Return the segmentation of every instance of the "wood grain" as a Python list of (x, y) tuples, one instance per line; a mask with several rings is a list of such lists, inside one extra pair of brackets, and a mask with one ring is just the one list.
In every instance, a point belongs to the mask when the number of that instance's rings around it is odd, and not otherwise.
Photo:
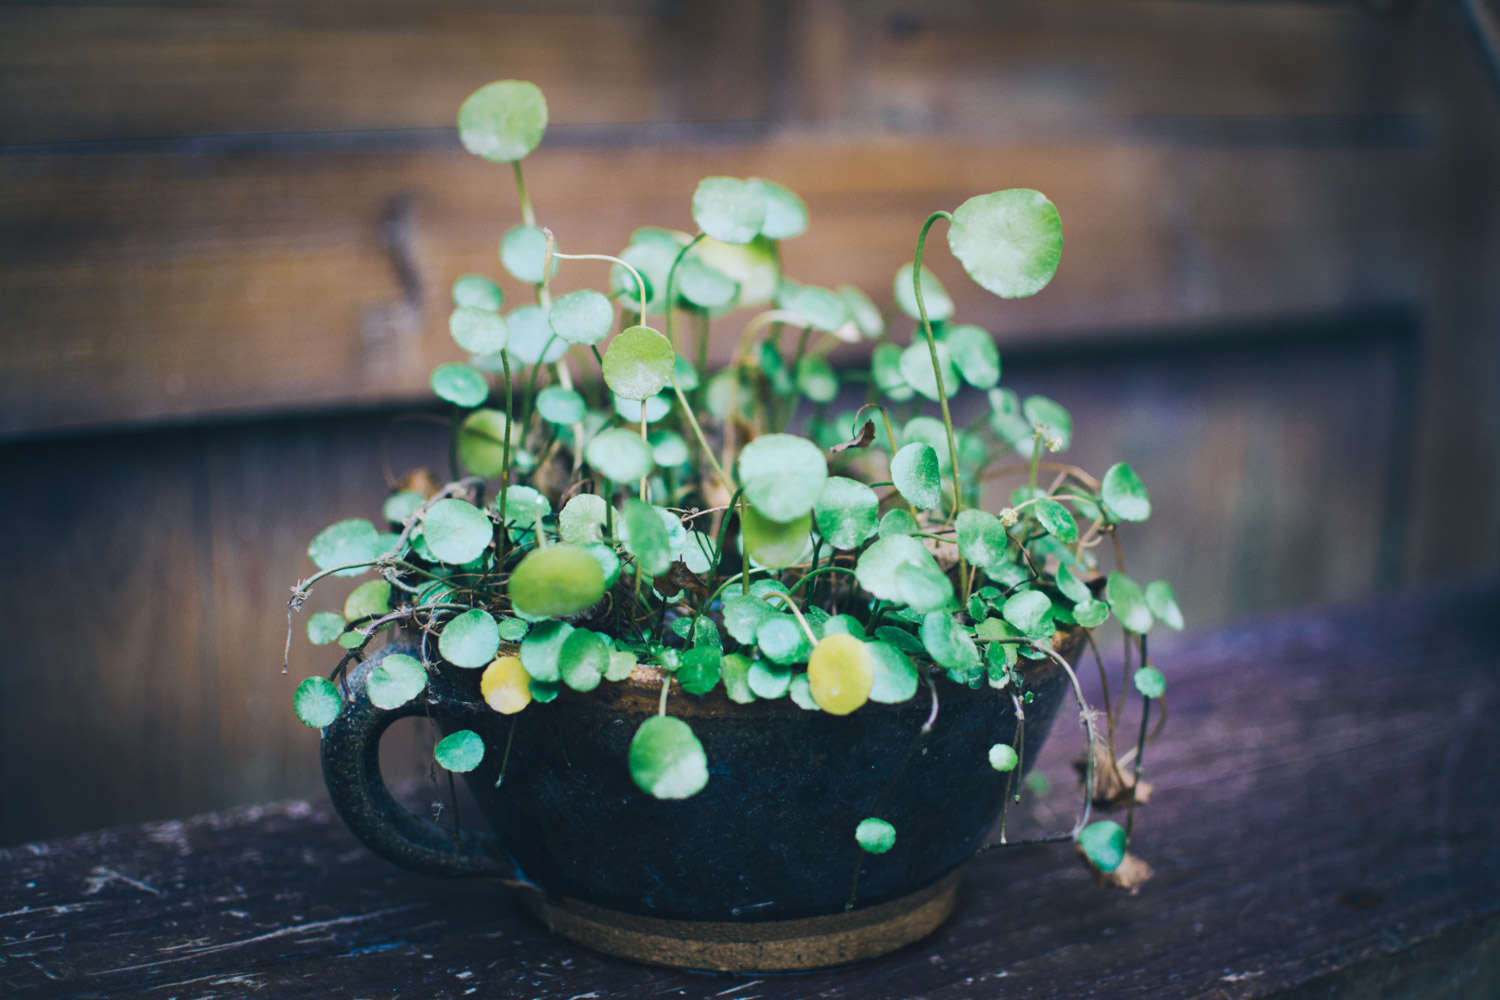
[[(494, 246), (518, 213), (504, 172), (458, 153), (420, 152), (382, 156), (258, 154), (202, 161), (147, 154), (77, 158), (0, 157), (0, 187), (17, 195), (0, 214), (0, 300), (15, 303), (0, 336), (8, 361), (0, 373), (0, 435), (422, 397), (431, 365), (460, 356), (446, 335), (447, 287), (466, 270), (499, 275)], [(943, 250), (930, 259), (967, 318), (991, 328), (1006, 346), (1079, 335), (1135, 337), (1142, 328), (1180, 329), (1191, 321), (1265, 316), (1426, 297), (1433, 276), (1406, 252), (1411, 233), (1425, 225), (1422, 202), (1390, 193), (1418, 191), (1432, 174), (1429, 151), (1191, 149), (1073, 146), (1007, 148), (949, 139), (939, 151), (884, 137), (834, 140), (805, 136), (747, 145), (540, 152), (528, 163), (539, 215), (571, 252), (619, 252), (635, 226), (651, 223), (690, 228), (689, 202), (697, 178), (712, 173), (770, 176), (803, 193), (814, 219), (811, 233), (785, 246), (787, 273), (814, 283), (856, 282), (891, 311), (891, 280), (928, 212), (1000, 186), (1040, 186), (1062, 207), (1067, 252), (1055, 283), (1035, 299), (1001, 303), (973, 284)], [(567, 269), (559, 284), (602, 282), (604, 267), (588, 263)], [(715, 357), (724, 358), (744, 317), (718, 323)], [(415, 269), (414, 290), (398, 281), (397, 253)], [(512, 303), (531, 301), (527, 290), (503, 276)]]
[(0, 145), (160, 143), (185, 137), (261, 136), (261, 141), (285, 141), (306, 133), (416, 132), (407, 141), (449, 143), (458, 106), (477, 86), (496, 78), (529, 79), (544, 87), (553, 123), (564, 132), (665, 122), (753, 122), (766, 117), (768, 11), (760, 4), (733, 5), (706, 16), (696, 6), (647, 2), (477, 3), (456, 0), (411, 4), (350, 0), (332, 5), (185, 3), (103, 4), (37, 3), (0, 8)]
[[(426, 880), (399, 872), (361, 849), (325, 806), (288, 802), (0, 851), (1, 986), (12, 996), (138, 996), (176, 988), (285, 996), (524, 996), (562, 1000), (592, 993), (627, 1000), (665, 995), (957, 1000), (997, 995), (1211, 997), (1349, 995), (1396, 997), (1492, 995), (1500, 919), (1500, 867), (1490, 846), (1500, 834), (1500, 779), (1489, 752), (1497, 737), (1499, 587), (1491, 583), (1324, 614), (1304, 613), (1193, 637), (1157, 650), (1171, 680), (1173, 722), (1148, 759), (1156, 793), (1140, 819), (1136, 846), (1157, 872), (1137, 896), (1095, 888), (1066, 848), (1019, 849), (972, 863), (955, 917), (925, 942), (863, 966), (792, 976), (709, 977), (609, 961), (546, 934), (497, 888), (474, 882)], [(1040, 766), (1063, 774), (1071, 747), (1056, 737)], [(1040, 809), (1032, 821), (1064, 825), (1070, 798), (1055, 817)]]

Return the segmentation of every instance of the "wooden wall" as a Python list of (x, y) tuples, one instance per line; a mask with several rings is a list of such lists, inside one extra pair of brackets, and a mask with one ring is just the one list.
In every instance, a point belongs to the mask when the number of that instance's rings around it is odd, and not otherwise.
[(1128, 456), (1152, 486), (1159, 516), (1132, 537), (1132, 569), (1175, 579), (1194, 624), (1373, 593), (1444, 575), (1492, 572), (1500, 565), (1500, 196), (1500, 99), (1457, 5), (1433, 1), (1393, 15), (1357, 3), (1056, 2), (809, 0), (738, 4), (343, 0), (337, 4), (164, 2), (0, 5), (0, 517), (9, 530), (0, 594), (12, 636), (1, 715), (0, 843), (316, 790), (316, 737), (286, 710), (295, 680), (330, 664), (299, 644), (290, 678), (279, 673), (287, 584), (306, 571), (305, 540), (331, 519), (375, 512), (384, 472), (441, 456), (430, 429), (392, 417), (424, 406), (429, 366), (454, 355), (445, 330), (447, 284), (462, 271), (496, 272), (494, 241), (517, 215), (508, 173), (463, 154), (450, 127), (458, 102), (479, 83), (504, 76), (534, 79), (547, 92), (554, 126), (526, 168), (539, 213), (568, 249), (615, 251), (639, 223), (686, 226), (692, 185), (706, 173), (771, 176), (800, 192), (811, 207), (813, 231), (785, 247), (789, 273), (811, 282), (855, 281), (889, 305), (891, 277), (928, 211), (996, 187), (1037, 186), (1062, 208), (1067, 249), (1057, 281), (1035, 300), (1001, 304), (934, 260), (963, 313), (999, 335), (1010, 386), (1052, 394), (1075, 409), (1084, 460)]

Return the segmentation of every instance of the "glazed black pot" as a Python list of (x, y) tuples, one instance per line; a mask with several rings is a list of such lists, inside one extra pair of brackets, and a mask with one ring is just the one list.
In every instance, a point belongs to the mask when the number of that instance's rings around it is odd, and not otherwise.
[[(975, 690), (937, 679), (938, 718), (924, 735), (933, 702), (925, 690), (904, 704), (868, 704), (846, 717), (804, 710), (787, 698), (736, 705), (719, 689), (701, 698), (672, 689), (668, 712), (689, 721), (705, 748), (710, 775), (706, 788), (686, 800), (657, 800), (638, 789), (627, 770), (627, 748), (639, 724), (657, 711), (661, 679), (652, 667), (638, 668), (632, 679), (580, 694), (565, 690), (554, 700), (506, 717), (491, 710), (478, 694), (480, 671), (441, 666), (431, 674), (428, 694), (396, 710), (379, 710), (367, 700), (364, 680), (386, 654), (416, 654), (416, 638), (400, 636), (357, 666), (346, 678), (346, 709), (322, 734), (324, 779), (340, 816), (369, 847), (402, 867), (437, 875), (489, 875), (536, 889), (522, 895), (552, 928), (601, 950), (655, 963), (742, 971), (817, 967), (872, 956), (917, 939), (934, 929), (951, 911), (959, 867), (982, 845), (997, 818), (1009, 779), (989, 766), (987, 750), (1016, 736), (1012, 698), (987, 686)], [(429, 714), (445, 732), (471, 728), (485, 740), (485, 759), (466, 779), (493, 832), (453, 834), (397, 805), (378, 773), (378, 738), (396, 718)], [(1025, 711), (1023, 764), (1034, 761), (1069, 687), (1065, 672), (1045, 661), (1027, 676), (1034, 699)], [(867, 854), (854, 841), (856, 824), (874, 815), (896, 827), (896, 844), (884, 855)]]

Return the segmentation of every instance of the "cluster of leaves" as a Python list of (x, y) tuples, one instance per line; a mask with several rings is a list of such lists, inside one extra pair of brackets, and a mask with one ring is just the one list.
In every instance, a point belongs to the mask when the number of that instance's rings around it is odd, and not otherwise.
[[(908, 344), (895, 343), (878, 308), (857, 288), (804, 285), (782, 273), (779, 244), (807, 228), (808, 210), (795, 194), (769, 180), (707, 177), (692, 195), (693, 234), (653, 227), (638, 229), (618, 256), (565, 253), (552, 232), (537, 225), (519, 169), (546, 129), (546, 103), (534, 85), (506, 80), (478, 90), (459, 111), (461, 141), (478, 156), (514, 165), (524, 222), (501, 237), (499, 262), (535, 299), (508, 310), (501, 286), (478, 274), (454, 282), (450, 335), (469, 358), (436, 367), (430, 387), (453, 408), (452, 482), (420, 477), (385, 501), (380, 524), (356, 517), (325, 528), (307, 550), (320, 571), (294, 588), (294, 608), (320, 580), (373, 574), (350, 593), (341, 611), (312, 614), (307, 636), (358, 653), (381, 629), (420, 629), (422, 657), (389, 654), (369, 676), (365, 692), (376, 707), (393, 709), (421, 696), (437, 663), (479, 672), (482, 697), (499, 714), (628, 679), (661, 684), (661, 712), (642, 725), (630, 745), (628, 769), (644, 792), (663, 798), (691, 797), (709, 780), (706, 753), (689, 724), (668, 714), (672, 684), (693, 698), (719, 691), (737, 703), (787, 698), (806, 711), (845, 715), (868, 703), (906, 702), (937, 677), (1029, 702), (1028, 664), (1052, 659), (1058, 630), (1095, 629), (1114, 617), (1140, 645), (1142, 693), (1159, 699), (1164, 684), (1145, 660), (1144, 637), (1156, 621), (1182, 627), (1170, 586), (1101, 570), (1096, 553), (1121, 525), (1150, 515), (1148, 491), (1123, 462), (1099, 476), (1042, 457), (1069, 448), (1073, 421), (1057, 402), (1000, 388), (1001, 356), (987, 330), (953, 320), (954, 302), (921, 260), (928, 229), (946, 218), (949, 248), (975, 282), (1004, 298), (1035, 294), (1053, 277), (1062, 247), (1058, 210), (1040, 193), (1022, 188), (982, 195), (929, 219), (893, 286), (897, 308), (916, 325)], [(337, 718), (344, 694), (331, 680), (310, 677), (295, 694), (298, 715), (318, 728)], [(486, 753), (481, 737), (465, 729), (437, 744), (437, 761), (454, 772), (477, 768)], [(729, 365), (708, 371), (709, 325), (749, 310)], [(989, 408), (976, 427), (954, 428), (947, 401), (963, 387), (988, 394)], [(839, 374), (827, 356), (842, 341), (873, 341), (869, 372)], [(590, 261), (609, 263), (606, 286), (553, 294), (563, 267), (585, 274)], [(857, 827), (857, 843), (875, 854), (891, 848), (896, 830), (873, 816)], [(1079, 842), (1102, 870), (1119, 838), (1096, 823)], [(981, 485), (1010, 475), (1019, 481), (1000, 510), (984, 510)], [(988, 758), (999, 772), (1017, 770), (1020, 746), (996, 744)], [(576, 377), (569, 364), (583, 358), (598, 364), (599, 377)]]

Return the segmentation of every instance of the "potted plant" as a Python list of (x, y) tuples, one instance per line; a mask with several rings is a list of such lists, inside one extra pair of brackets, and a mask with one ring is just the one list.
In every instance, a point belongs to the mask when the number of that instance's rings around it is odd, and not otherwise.
[[(550, 926), (604, 950), (652, 962), (716, 969), (799, 969), (876, 955), (928, 933), (949, 913), (961, 863), (989, 846), (1060, 708), (1072, 698), (1088, 735), (1080, 819), (1066, 835), (1103, 879), (1135, 885), (1146, 870), (1125, 852), (1132, 822), (1090, 821), (1092, 808), (1135, 807), (1150, 708), (1165, 684), (1148, 659), (1146, 636), (1154, 621), (1182, 625), (1168, 584), (1139, 585), (1119, 567), (1118, 528), (1149, 516), (1147, 490), (1123, 462), (1098, 477), (1052, 458), (1071, 443), (1071, 417), (1056, 401), (999, 388), (1000, 355), (986, 330), (955, 321), (952, 302), (922, 260), (933, 228), (946, 222), (948, 245), (970, 277), (1002, 298), (1035, 294), (1057, 270), (1062, 236), (1057, 208), (1036, 190), (984, 193), (921, 223), (914, 258), (895, 274), (895, 302), (917, 324), (908, 345), (892, 342), (880, 313), (860, 290), (802, 285), (781, 272), (778, 244), (807, 227), (807, 207), (787, 188), (760, 178), (707, 177), (691, 196), (696, 233), (641, 227), (618, 256), (583, 251), (537, 221), (520, 163), (542, 140), (548, 111), (537, 87), (511, 79), (484, 86), (462, 104), (457, 127), (468, 150), (513, 168), (522, 221), (499, 241), (501, 265), (535, 297), (512, 309), (493, 280), (468, 274), (454, 282), (450, 333), (469, 358), (436, 367), (430, 385), (453, 409), (449, 481), (419, 471), (384, 502), (379, 523), (357, 517), (328, 526), (308, 547), (318, 572), (295, 585), (289, 609), (299, 611), (316, 584), (364, 575), (342, 606), (307, 619), (309, 639), (346, 650), (332, 676), (305, 679), (293, 697), (299, 718), (321, 731), (325, 777), (338, 812), (367, 844), (397, 863), (426, 873), (495, 875), (516, 888)], [(492, 830), (452, 831), (398, 807), (378, 773), (378, 737), (395, 718), (421, 714), (438, 721), (437, 765), (466, 776)], [(1087, 706), (1073, 665), (1110, 618), (1124, 627), (1127, 674), (1143, 700), (1135, 750), (1117, 759), (1114, 736), (1129, 691), (1104, 687), (1103, 726)], [(869, 372), (840, 375), (826, 357), (840, 342), (873, 341)], [(956, 427), (948, 400), (964, 388), (989, 394), (978, 425)], [(708, 371), (709, 330), (734, 324), (738, 343), (728, 366)], [(986, 483), (1011, 490), (995, 511), (984, 508)]]

